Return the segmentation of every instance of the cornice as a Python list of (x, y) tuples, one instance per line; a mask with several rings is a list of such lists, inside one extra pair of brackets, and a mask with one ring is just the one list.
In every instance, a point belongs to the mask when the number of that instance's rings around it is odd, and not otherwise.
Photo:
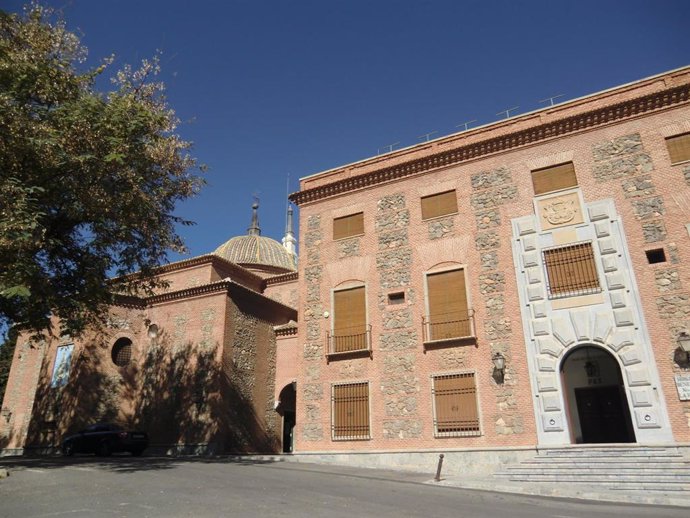
[(271, 277), (264, 279), (265, 286), (277, 284), (294, 281), (298, 280), (298, 272), (288, 272), (290, 273), (281, 274)]
[(684, 84), (679, 86), (658, 91), (653, 93), (553, 121), (455, 148), (341, 180), (291, 194), (289, 198), (293, 203), (300, 205), (394, 180), (505, 151), (517, 148), (624, 120), (643, 114), (685, 103), (690, 100), (690, 84)]
[(149, 305), (185, 298), (216, 293), (221, 292), (228, 291), (232, 285), (237, 284), (233, 282), (224, 280), (216, 282), (193, 287), (181, 290), (154, 295), (146, 298), (145, 301)]

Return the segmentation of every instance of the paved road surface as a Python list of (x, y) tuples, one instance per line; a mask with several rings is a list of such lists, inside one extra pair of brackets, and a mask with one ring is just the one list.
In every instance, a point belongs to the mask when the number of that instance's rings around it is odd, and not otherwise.
[(688, 509), (596, 503), (511, 495), (429, 485), (430, 475), (281, 462), (277, 463), (256, 461), (232, 462), (225, 459), (202, 459), (134, 458), (122, 456), (103, 459), (91, 457), (31, 459), (22, 460), (0, 459), (0, 466), (10, 470), (11, 476), (0, 481), (0, 518), (80, 517), (219, 517), (248, 518), (259, 517), (400, 518), (404, 517), (457, 518), (508, 518), (689, 517)]

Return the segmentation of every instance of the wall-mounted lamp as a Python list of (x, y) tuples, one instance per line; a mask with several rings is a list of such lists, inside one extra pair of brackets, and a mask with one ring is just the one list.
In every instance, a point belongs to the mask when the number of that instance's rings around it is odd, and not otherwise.
[(677, 338), (677, 342), (680, 349), (685, 353), (687, 357), (687, 361), (690, 362), (690, 335), (687, 331), (682, 331)]
[(492, 356), (492, 361), (494, 365), (494, 377), (498, 383), (502, 383), (504, 379), (505, 371), (505, 358), (499, 351)]

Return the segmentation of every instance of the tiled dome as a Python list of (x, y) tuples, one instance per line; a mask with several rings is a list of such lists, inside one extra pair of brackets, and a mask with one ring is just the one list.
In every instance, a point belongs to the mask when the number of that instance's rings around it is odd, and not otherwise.
[(214, 254), (241, 266), (253, 265), (261, 265), (281, 268), (290, 271), (296, 271), (296, 257), (278, 242), (270, 238), (262, 236), (258, 222), (258, 201), (252, 205), (252, 220), (247, 235), (234, 237), (230, 239), (215, 250)]
[(278, 242), (270, 238), (257, 235), (245, 235), (232, 238), (217, 248), (214, 253), (215, 254), (234, 263), (241, 265), (264, 265), (278, 267), (291, 271), (295, 271), (296, 267), (293, 256)]

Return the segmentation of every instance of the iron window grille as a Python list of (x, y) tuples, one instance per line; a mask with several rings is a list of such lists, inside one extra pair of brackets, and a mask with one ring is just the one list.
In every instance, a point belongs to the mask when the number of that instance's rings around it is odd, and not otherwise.
[(602, 291), (597, 272), (592, 242), (581, 242), (569, 245), (546, 249), (542, 251), (543, 259), (547, 275), (546, 283), (550, 299), (564, 298), (574, 296), (594, 294)]
[(481, 432), (475, 375), (473, 372), (438, 375), (432, 377), (432, 386), (434, 421), (434, 432), (436, 437), (451, 437), (480, 436)]
[(116, 341), (112, 349), (111, 357), (114, 364), (119, 367), (123, 367), (128, 365), (130, 363), (132, 355), (132, 341), (127, 338), (121, 338)]
[(332, 440), (363, 440), (370, 439), (369, 382), (356, 382), (352, 383), (336, 384), (332, 386)]

